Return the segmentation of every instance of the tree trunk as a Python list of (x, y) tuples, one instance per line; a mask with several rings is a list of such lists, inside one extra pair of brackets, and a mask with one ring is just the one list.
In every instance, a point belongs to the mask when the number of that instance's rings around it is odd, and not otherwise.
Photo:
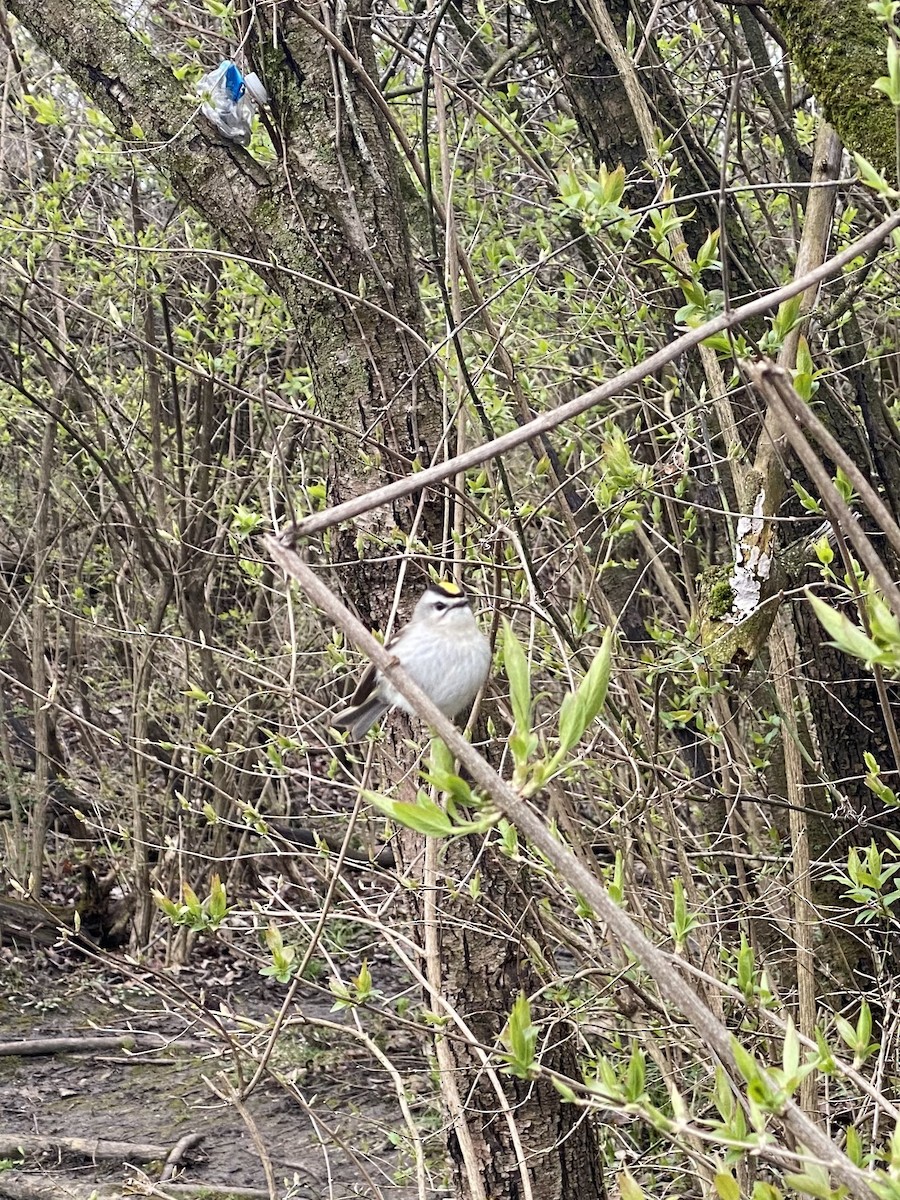
[[(629, 179), (627, 203), (633, 208), (654, 203), (659, 181), (647, 178), (647, 151), (628, 92), (613, 60), (590, 22), (590, 4), (574, 0), (528, 0), (528, 11), (538, 31), (542, 45), (562, 83), (581, 132), (597, 164), (605, 163), (611, 169), (621, 162)], [(660, 67), (652, 33), (642, 55), (636, 77), (651, 106), (662, 135), (673, 137), (681, 172), (679, 194), (705, 193), (718, 188), (719, 167), (693, 133), (687, 114), (665, 71)], [(700, 218), (684, 227), (688, 244), (701, 243), (709, 230), (718, 227), (719, 216), (714, 195), (691, 201)], [(623, 44), (627, 42), (627, 23), (633, 7), (629, 0), (609, 0), (604, 4)], [(729, 226), (736, 247), (740, 248), (744, 233)], [(634, 31), (635, 51), (641, 40), (640, 26)], [(651, 6), (642, 14), (646, 19)]]
[[(547, 1077), (533, 1081), (502, 1074), (487, 1075), (481, 1057), (469, 1047), (447, 1043), (459, 1091), (465, 1099), (465, 1121), (480, 1170), (480, 1180), (471, 1179), (457, 1120), (449, 1144), (461, 1198), (471, 1200), (482, 1194), (494, 1200), (520, 1200), (525, 1195), (522, 1176), (527, 1175), (533, 1200), (556, 1200), (559, 1196), (595, 1200), (605, 1196), (604, 1165), (593, 1120), (585, 1120), (578, 1106), (563, 1103)], [(481, 838), (461, 838), (442, 848), (435, 908), (442, 996), (460, 1013), (479, 1044), (497, 1046), (516, 996), (538, 996), (543, 982), (529, 953), (529, 944), (543, 945), (546, 935), (528, 916), (536, 891), (528, 869), (514, 866), (493, 849), (485, 854)], [(576, 1078), (580, 1075), (572, 1040), (554, 1027), (542, 1056), (542, 1067)], [(485, 895), (472, 899), (465, 885), (480, 868), (485, 878)], [(498, 1105), (497, 1085), (506, 1097), (506, 1109)], [(540, 1017), (540, 1001), (534, 1001), (533, 1016)], [(514, 1122), (519, 1145), (512, 1137)], [(496, 1055), (492, 1066), (500, 1072)]]

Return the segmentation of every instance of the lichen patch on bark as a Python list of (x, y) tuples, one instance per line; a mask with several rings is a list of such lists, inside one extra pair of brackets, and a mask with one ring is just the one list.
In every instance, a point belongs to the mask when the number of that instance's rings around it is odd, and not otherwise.
[(754, 613), (763, 599), (764, 585), (769, 579), (772, 567), (771, 542), (771, 524), (765, 517), (765, 492), (761, 489), (755, 500), (752, 516), (742, 516), (738, 521), (734, 568), (730, 580), (733, 596), (731, 619), (735, 622), (745, 619)]

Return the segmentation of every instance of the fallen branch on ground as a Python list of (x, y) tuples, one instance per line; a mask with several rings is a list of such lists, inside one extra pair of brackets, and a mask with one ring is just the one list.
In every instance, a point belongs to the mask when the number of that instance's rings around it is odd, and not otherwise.
[[(0, 1200), (59, 1200), (63, 1196), (68, 1200), (134, 1200), (135, 1192), (120, 1182), (98, 1183), (61, 1175), (33, 1174), (12, 1170), (0, 1175)], [(159, 1190), (152, 1188), (148, 1191), (142, 1186), (141, 1195), (192, 1197), (204, 1200), (268, 1200), (268, 1193), (264, 1188), (236, 1187), (227, 1183), (207, 1183), (187, 1184), (166, 1182)]]
[(161, 1035), (147, 1034), (124, 1034), (116, 1036), (81, 1036), (44, 1038), (0, 1043), (0, 1056), (18, 1056), (29, 1057), (71, 1053), (82, 1053), (100, 1051), (128, 1049), (134, 1052), (157, 1049), (182, 1050), (194, 1053), (200, 1050), (210, 1050), (209, 1044), (195, 1040), (172, 1040)]
[(174, 1145), (167, 1155), (160, 1177), (160, 1182), (164, 1182), (172, 1179), (177, 1168), (189, 1150), (202, 1141), (205, 1135), (201, 1132), (193, 1132), (185, 1135)]
[(170, 1147), (149, 1143), (135, 1143), (96, 1138), (87, 1138), (56, 1136), (44, 1136), (0, 1133), (0, 1156), (13, 1158), (20, 1154), (28, 1156), (50, 1152), (60, 1154), (70, 1154), (94, 1160), (107, 1160), (145, 1162), (163, 1161), (170, 1153)]

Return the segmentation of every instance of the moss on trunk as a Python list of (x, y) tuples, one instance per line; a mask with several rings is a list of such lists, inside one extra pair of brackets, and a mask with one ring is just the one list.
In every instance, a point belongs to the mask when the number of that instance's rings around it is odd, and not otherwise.
[(872, 88), (875, 81), (886, 72), (886, 38), (884, 30), (876, 21), (865, 0), (769, 0), (767, 10), (782, 31), (792, 55), (830, 122), (848, 148), (865, 156), (881, 171), (894, 177), (897, 152), (895, 114), (886, 97)]

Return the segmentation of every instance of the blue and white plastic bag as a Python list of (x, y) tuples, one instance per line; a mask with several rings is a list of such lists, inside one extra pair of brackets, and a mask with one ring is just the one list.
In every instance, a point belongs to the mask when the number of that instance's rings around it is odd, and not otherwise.
[(254, 72), (244, 76), (232, 60), (224, 60), (216, 69), (203, 76), (198, 85), (198, 92), (202, 100), (201, 111), (225, 137), (247, 147), (250, 141), (253, 119), (257, 111), (257, 106), (268, 102), (267, 91), (259, 78)]

